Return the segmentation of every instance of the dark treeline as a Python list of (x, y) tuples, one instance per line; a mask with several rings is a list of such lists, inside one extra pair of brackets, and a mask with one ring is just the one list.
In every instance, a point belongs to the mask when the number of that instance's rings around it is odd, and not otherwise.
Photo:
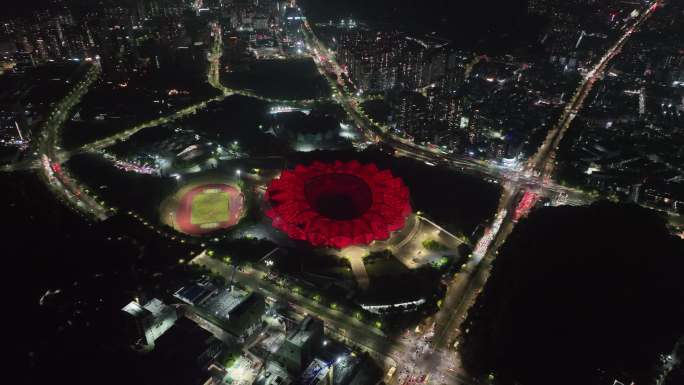
[(634, 206), (623, 206), (607, 203), (599, 203), (586, 207), (543, 208), (521, 222), (501, 250), (485, 288), (461, 329), (465, 332), (460, 348), (464, 365), (472, 374), (483, 376), (493, 372), (498, 384), (607, 384), (617, 378), (626, 383), (650, 383), (658, 369), (658, 355), (671, 353), (676, 341), (684, 334), (684, 282), (680, 279), (684, 266), (684, 242), (669, 234), (662, 219), (657, 213)]

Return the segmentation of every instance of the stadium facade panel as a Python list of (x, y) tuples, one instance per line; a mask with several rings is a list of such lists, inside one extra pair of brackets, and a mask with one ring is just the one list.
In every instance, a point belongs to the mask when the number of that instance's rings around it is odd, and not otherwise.
[(308, 166), (298, 165), (292, 170), (285, 170), (280, 177), (272, 181), (265, 196), (268, 209), (265, 214), (271, 218), (274, 227), (284, 232), (293, 239), (306, 241), (315, 246), (341, 249), (348, 246), (369, 244), (376, 240), (384, 240), (390, 237), (391, 233), (404, 227), (406, 219), (411, 212), (409, 191), (401, 179), (393, 176), (389, 170), (379, 170), (375, 164), (362, 164), (357, 161), (344, 162), (336, 161), (332, 163), (315, 162)]

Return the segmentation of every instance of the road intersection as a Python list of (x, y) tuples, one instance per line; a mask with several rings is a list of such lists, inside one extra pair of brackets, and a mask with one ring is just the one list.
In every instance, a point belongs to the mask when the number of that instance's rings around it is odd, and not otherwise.
[[(236, 273), (236, 279), (249, 289), (287, 300), (302, 311), (315, 314), (325, 320), (333, 330), (353, 343), (363, 347), (398, 367), (398, 371), (391, 382), (403, 384), (412, 382), (433, 383), (471, 383), (459, 365), (460, 360), (453, 348), (468, 310), (486, 283), (493, 260), (515, 225), (513, 215), (521, 192), (535, 191), (549, 197), (561, 194), (573, 197), (577, 203), (587, 203), (592, 200), (581, 192), (558, 185), (552, 181), (555, 165), (556, 150), (574, 119), (582, 108), (595, 83), (602, 77), (611, 61), (620, 51), (629, 38), (659, 7), (655, 1), (623, 34), (594, 67), (585, 75), (558, 122), (549, 132), (538, 152), (532, 156), (522, 170), (503, 169), (495, 165), (470, 158), (446, 154), (439, 150), (417, 145), (389, 134), (368, 118), (359, 108), (358, 99), (344, 91), (327, 71), (319, 53), (329, 51), (316, 37), (309, 24), (305, 22), (305, 35), (319, 70), (333, 86), (333, 99), (342, 106), (367, 139), (384, 144), (407, 156), (423, 161), (498, 180), (504, 188), (497, 214), (501, 222), (486, 235), (491, 238), (487, 243), (481, 259), (474, 260), (450, 282), (440, 311), (430, 319), (423, 332), (408, 331), (401, 336), (391, 339), (380, 330), (372, 328), (355, 318), (324, 306), (261, 279), (256, 269)], [(96, 63), (83, 79), (55, 108), (46, 122), (37, 146), (40, 158), (40, 173), (49, 188), (71, 206), (91, 217), (103, 220), (111, 215), (111, 210), (97, 200), (62, 168), (61, 164), (73, 153), (100, 150), (126, 139), (143, 129), (172, 121), (194, 113), (213, 100), (221, 100), (233, 94), (253, 95), (249, 93), (228, 89), (219, 84), (219, 60), (222, 46), (220, 27), (213, 32), (217, 35), (210, 60), (209, 83), (222, 90), (222, 95), (185, 108), (172, 114), (137, 126), (87, 145), (74, 152), (65, 152), (59, 148), (61, 127), (68, 118), (70, 110), (77, 104), (100, 73)], [(206, 257), (198, 257), (195, 262), (223, 274), (224, 264)], [(339, 70), (337, 63), (326, 57), (327, 61)], [(23, 165), (32, 168), (38, 163), (34, 161)], [(264, 98), (272, 102), (288, 102)]]

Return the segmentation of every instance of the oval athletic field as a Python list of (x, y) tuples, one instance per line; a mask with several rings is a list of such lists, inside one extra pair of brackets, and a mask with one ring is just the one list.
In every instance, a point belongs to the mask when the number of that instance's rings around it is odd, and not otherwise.
[(193, 184), (184, 186), (162, 204), (161, 210), (161, 221), (180, 232), (194, 236), (199, 236), (223, 229), (227, 229), (237, 224), (241, 219), (244, 213), (244, 197), (239, 187), (226, 183), (207, 183), (205, 184)]

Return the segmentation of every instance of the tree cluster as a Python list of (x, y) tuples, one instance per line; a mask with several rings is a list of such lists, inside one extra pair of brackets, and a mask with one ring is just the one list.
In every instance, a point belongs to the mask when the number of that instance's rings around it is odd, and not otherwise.
[(462, 328), (463, 338), (459, 347), (465, 368), (473, 375), (482, 376), (493, 374), (496, 382), (503, 384), (605, 384), (619, 378), (638, 383), (648, 383), (654, 376), (659, 354), (668, 354), (684, 331), (684, 281), (680, 278), (684, 267), (684, 242), (669, 234), (661, 217), (654, 213), (637, 207), (600, 203), (587, 207), (568, 207), (543, 209), (535, 212), (513, 232), (494, 263), (490, 278)]

